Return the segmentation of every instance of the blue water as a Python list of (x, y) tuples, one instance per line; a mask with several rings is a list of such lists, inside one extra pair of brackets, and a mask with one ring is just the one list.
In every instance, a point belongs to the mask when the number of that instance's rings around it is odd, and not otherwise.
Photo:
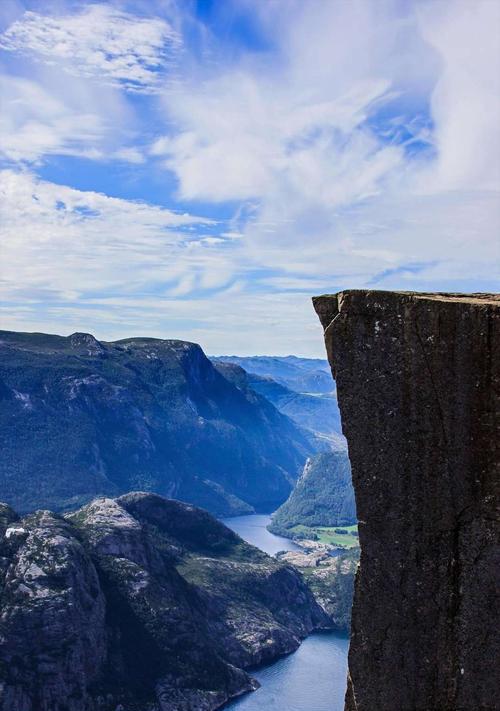
[[(348, 639), (333, 632), (311, 634), (301, 645), (297, 651), (251, 673), (262, 684), (259, 689), (228, 704), (224, 709), (234, 709), (238, 711), (343, 711), (347, 669)], [(225, 519), (224, 523), (250, 543), (272, 555), (280, 550), (294, 550), (298, 547), (287, 539), (275, 536), (265, 529), (271, 517), (259, 515), (253, 515)]]
[(270, 555), (274, 555), (280, 551), (301, 550), (293, 541), (286, 538), (272, 534), (268, 531), (266, 527), (271, 521), (271, 516), (267, 515), (253, 514), (222, 519), (222, 522), (237, 533), (246, 541), (259, 548)]

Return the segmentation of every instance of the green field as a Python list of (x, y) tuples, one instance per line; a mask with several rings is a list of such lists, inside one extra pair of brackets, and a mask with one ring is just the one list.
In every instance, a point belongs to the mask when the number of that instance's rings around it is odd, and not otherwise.
[[(298, 539), (305, 539), (309, 538), (326, 544), (341, 548), (348, 549), (359, 547), (359, 539), (357, 535), (357, 525), (333, 527), (310, 527), (299, 525), (288, 530)], [(336, 533), (334, 529), (341, 529), (347, 531), (347, 534)]]

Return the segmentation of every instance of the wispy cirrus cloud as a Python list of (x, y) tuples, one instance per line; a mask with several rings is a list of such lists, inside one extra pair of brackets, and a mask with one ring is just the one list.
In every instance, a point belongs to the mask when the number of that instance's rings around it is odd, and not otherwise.
[(43, 81), (0, 73), (0, 92), (2, 99), (2, 110), (0, 114), (0, 159), (8, 163), (42, 164), (54, 156), (63, 156), (96, 161), (117, 161), (128, 164), (142, 164), (145, 159), (141, 146), (134, 145), (135, 133), (127, 124), (132, 122), (130, 109), (117, 94), (108, 92), (103, 96), (101, 89), (93, 87), (86, 82), (73, 81), (70, 87), (60, 84), (59, 78), (51, 73), (45, 75)]
[(127, 91), (138, 93), (153, 93), (165, 79), (165, 72), (175, 64), (175, 59), (182, 46), (181, 37), (166, 20), (160, 18), (138, 17), (107, 4), (83, 5), (79, 12), (60, 15), (48, 15), (28, 10), (4, 32), (0, 39), (0, 49), (33, 55), (50, 65), (56, 64), (68, 73), (123, 87)]
[(467, 0), (398, 6), (394, 2), (304, 3), (291, 1), (258, 7), (261, 26), (273, 43), (272, 53), (246, 57), (235, 65), (218, 64), (212, 73), (201, 72), (182, 86), (166, 90), (163, 99), (169, 130), (150, 149), (177, 178), (179, 196), (192, 201), (237, 201), (242, 218), (235, 226), (241, 233), (247, 258), (294, 275), (331, 274), (339, 286), (367, 286), (375, 278), (380, 287), (418, 285), (466, 285), (472, 270), (479, 283), (490, 284), (499, 276), (493, 265), (499, 256), (499, 202), (500, 48), (497, 29), (500, 19), (500, 6), (487, 0), (478, 0), (473, 9)]
[(37, 298), (64, 302), (68, 298), (85, 298), (105, 293), (183, 293), (186, 280), (196, 274), (195, 285), (202, 288), (206, 283), (217, 284), (216, 273), (226, 282), (227, 267), (223, 254), (211, 257), (209, 247), (197, 234), (211, 232), (218, 227), (213, 221), (185, 213), (180, 213), (146, 203), (110, 197), (96, 192), (78, 190), (38, 179), (31, 172), (0, 171), (0, 222), (2, 226), (2, 254), (1, 291), (16, 300), (16, 293), (37, 294)]
[(0, 92), (2, 96), (3, 111), (0, 116), (0, 156), (12, 161), (37, 162), (43, 155), (60, 154), (93, 158), (102, 156), (100, 148), (106, 127), (101, 115), (91, 111), (86, 112), (70, 106), (44, 89), (41, 85), (28, 79), (0, 75)]

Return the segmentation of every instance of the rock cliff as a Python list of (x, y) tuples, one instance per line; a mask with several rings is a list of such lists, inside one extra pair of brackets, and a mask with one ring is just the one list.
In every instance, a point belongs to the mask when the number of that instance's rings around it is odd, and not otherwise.
[(492, 295), (431, 294), (349, 291), (314, 299), (314, 305), (324, 327), (326, 347), (337, 386), (343, 429), (348, 441), (359, 522), (361, 560), (355, 588), (346, 711), (473, 711), (498, 709), (499, 672), (498, 605), (494, 590), (498, 577), (498, 489), (499, 475), (500, 297)]
[(66, 518), (43, 510), (20, 519), (11, 508), (0, 503), (0, 711), (213, 711), (231, 698), (257, 686), (243, 668), (267, 661), (295, 649), (310, 630), (331, 625), (297, 570), (270, 557), (251, 546), (203, 510), (153, 494), (133, 493), (117, 498), (99, 498)]

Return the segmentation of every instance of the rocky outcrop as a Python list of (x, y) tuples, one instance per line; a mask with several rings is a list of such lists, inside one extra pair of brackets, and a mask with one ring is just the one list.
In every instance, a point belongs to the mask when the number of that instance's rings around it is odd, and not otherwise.
[(89, 690), (98, 677), (104, 664), (106, 644), (105, 619), (105, 604), (96, 569), (89, 555), (66, 521), (46, 511), (42, 511), (7, 526), (0, 544), (4, 563), (0, 597), (0, 710), (5, 711), (52, 711), (64, 708), (65, 699), (73, 699), (72, 710), (85, 711), (89, 708)]
[(499, 475), (500, 297), (491, 295), (427, 294), (350, 291), (313, 300), (325, 330), (326, 347), (337, 386), (343, 429), (348, 441), (359, 522), (361, 561), (355, 589), (346, 709), (350, 711), (475, 711), (498, 708), (499, 673), (498, 604), (494, 587), (498, 573), (498, 489)]
[(359, 559), (359, 548), (333, 556), (325, 551), (302, 552), (292, 551), (280, 552), (276, 555), (280, 561), (288, 563), (299, 569), (314, 595), (316, 600), (329, 618), (333, 628), (343, 633), (349, 633), (350, 629), (354, 579)]
[(210, 711), (219, 707), (230, 698), (255, 688), (257, 683), (242, 669), (294, 650), (312, 629), (329, 626), (329, 620), (296, 570), (255, 549), (203, 510), (152, 494), (134, 493), (117, 498), (99, 498), (66, 518), (43, 510), (21, 519), (8, 507), (0, 504), (0, 711)]

